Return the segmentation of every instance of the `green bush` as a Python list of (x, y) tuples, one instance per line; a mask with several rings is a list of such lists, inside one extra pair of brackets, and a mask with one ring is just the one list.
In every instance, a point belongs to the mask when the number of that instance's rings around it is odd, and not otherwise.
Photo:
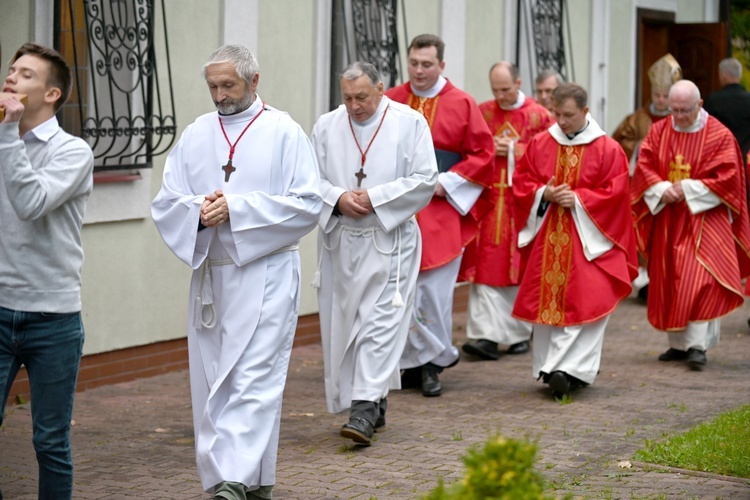
[(541, 499), (545, 500), (554, 498), (544, 494), (545, 481), (542, 475), (533, 468), (537, 449), (537, 444), (523, 440), (507, 439), (498, 435), (490, 438), (484, 445), (470, 448), (463, 460), (467, 468), (463, 479), (446, 487), (441, 478), (437, 487), (426, 496), (423, 500), (537, 500)]

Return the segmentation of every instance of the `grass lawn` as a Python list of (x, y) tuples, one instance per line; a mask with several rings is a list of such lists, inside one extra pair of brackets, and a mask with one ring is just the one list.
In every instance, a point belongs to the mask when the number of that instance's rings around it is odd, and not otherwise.
[(750, 405), (745, 405), (721, 415), (682, 434), (676, 435), (665, 434), (661, 441), (646, 440), (646, 447), (635, 454), (635, 460), (692, 470), (708, 472), (745, 478), (750, 478)]

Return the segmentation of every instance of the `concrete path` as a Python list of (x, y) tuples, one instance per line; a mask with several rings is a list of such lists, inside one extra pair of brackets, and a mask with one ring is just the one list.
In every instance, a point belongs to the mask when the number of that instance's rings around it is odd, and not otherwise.
[[(389, 396), (387, 426), (370, 448), (355, 447), (337, 434), (347, 415), (331, 415), (325, 411), (322, 356), (320, 346), (299, 347), (293, 353), (283, 410), (275, 499), (414, 499), (434, 488), (439, 476), (449, 483), (462, 477), (462, 456), (470, 445), (480, 443), (496, 430), (515, 438), (527, 437), (539, 440), (538, 468), (549, 479), (552, 493), (597, 499), (750, 499), (750, 480), (652, 466), (632, 461), (633, 454), (648, 440), (660, 439), (665, 433), (683, 431), (724, 411), (750, 402), (750, 306), (746, 305), (723, 320), (721, 345), (709, 352), (709, 363), (704, 372), (690, 372), (684, 364), (658, 362), (655, 357), (666, 349), (666, 338), (647, 325), (644, 306), (632, 298), (622, 303), (611, 320), (605, 340), (601, 372), (595, 384), (576, 394), (572, 403), (563, 405), (553, 400), (548, 389), (531, 375), (531, 354), (504, 357), (497, 361), (475, 361), (462, 354), (461, 363), (443, 373), (444, 394), (438, 398), (425, 398), (415, 390), (396, 391)], [(193, 438), (187, 372), (176, 373), (94, 389), (77, 395), (73, 439), (76, 473), (74, 498), (86, 499), (157, 498), (166, 499), (208, 499), (201, 490), (194, 464)], [(36, 499), (36, 463), (30, 441), (30, 417), (28, 405), (9, 407), (0, 432), (0, 483), (5, 499)], [(464, 342), (465, 314), (455, 314), (456, 344)], [(620, 461), (631, 461), (631, 468), (620, 467)]]

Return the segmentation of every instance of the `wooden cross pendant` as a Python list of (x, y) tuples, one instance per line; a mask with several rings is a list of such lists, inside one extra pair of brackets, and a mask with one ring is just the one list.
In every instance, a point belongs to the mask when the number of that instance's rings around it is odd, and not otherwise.
[(363, 170), (363, 167), (361, 167), (359, 171), (360, 172), (355, 173), (355, 178), (356, 176), (358, 180), (357, 187), (361, 187), (361, 183), (363, 179), (367, 177)]
[(236, 171), (236, 167), (233, 167), (231, 159), (229, 159), (226, 165), (222, 166), (221, 168), (225, 173), (225, 182), (228, 182), (231, 174), (235, 171)]

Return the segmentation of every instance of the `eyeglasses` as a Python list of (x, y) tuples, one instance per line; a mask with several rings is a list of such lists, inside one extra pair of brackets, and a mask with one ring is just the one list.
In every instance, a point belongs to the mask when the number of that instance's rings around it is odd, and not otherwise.
[(694, 111), (699, 104), (700, 101), (694, 104), (694, 105), (687, 109), (682, 109), (668, 108), (668, 110), (671, 114), (676, 115), (687, 115)]

